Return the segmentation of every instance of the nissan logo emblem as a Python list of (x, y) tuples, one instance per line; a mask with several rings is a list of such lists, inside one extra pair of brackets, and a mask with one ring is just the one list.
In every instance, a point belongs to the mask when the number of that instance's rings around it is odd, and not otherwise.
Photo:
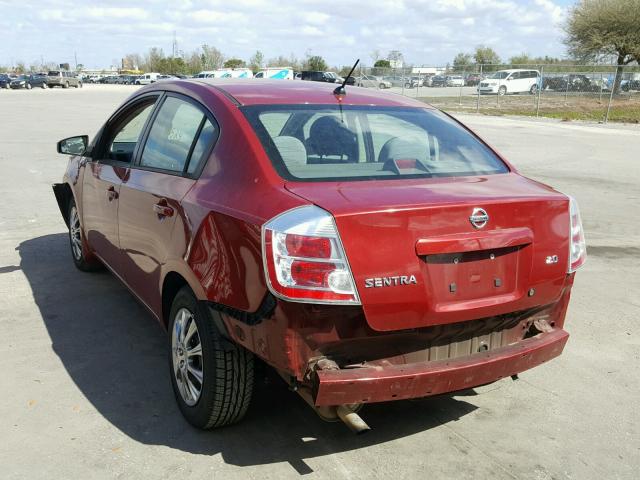
[(487, 224), (489, 217), (487, 213), (483, 208), (474, 208), (470, 217), (469, 218), (470, 223), (477, 229), (483, 228)]

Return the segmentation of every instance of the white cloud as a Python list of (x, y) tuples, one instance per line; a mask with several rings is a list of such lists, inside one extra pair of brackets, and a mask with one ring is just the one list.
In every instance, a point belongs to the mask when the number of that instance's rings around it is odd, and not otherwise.
[(83, 16), (101, 18), (124, 19), (131, 19), (140, 20), (145, 19), (149, 16), (148, 12), (141, 8), (134, 7), (130, 8), (108, 7), (99, 7), (90, 7), (80, 10), (78, 16)]
[[(76, 51), (80, 62), (94, 66), (104, 66), (130, 52), (144, 53), (153, 45), (171, 51), (174, 30), (177, 35), (180, 50), (190, 51), (205, 43), (216, 46), (226, 54), (246, 58), (259, 48), (268, 58), (280, 55), (303, 57), (307, 51), (324, 56), (330, 64), (347, 65), (359, 56), (365, 64), (370, 63), (370, 53), (378, 49), (383, 55), (392, 48), (401, 50), (407, 62), (419, 65), (445, 65), (459, 52), (471, 52), (479, 44), (491, 46), (505, 59), (524, 51), (530, 54), (560, 56), (564, 53), (561, 27), (566, 15), (565, 0), (368, 0), (364, 2), (336, 0), (191, 0), (100, 0), (20, 0), (20, 8), (2, 8), (3, 42), (0, 51), (0, 65), (21, 59), (27, 62), (44, 55), (45, 59), (58, 63), (70, 60), (69, 55)], [(26, 36), (20, 33), (18, 25), (29, 25), (33, 33)], [(10, 3), (0, 0), (0, 6)]]
[(311, 24), (321, 25), (326, 23), (331, 17), (329, 14), (315, 11), (311, 12), (306, 12), (301, 15), (304, 21)]

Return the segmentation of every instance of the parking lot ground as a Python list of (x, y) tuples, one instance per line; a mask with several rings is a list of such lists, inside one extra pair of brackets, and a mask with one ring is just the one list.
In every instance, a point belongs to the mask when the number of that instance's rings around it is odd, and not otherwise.
[(210, 432), (195, 431), (181, 417), (170, 389), (164, 332), (109, 273), (82, 274), (72, 266), (64, 225), (49, 185), (61, 179), (67, 160), (55, 153), (55, 141), (68, 135), (92, 133), (134, 88), (86, 85), (82, 90), (56, 90), (0, 92), (0, 352), (0, 462), (2, 479), (77, 478), (200, 478), (223, 479), (343, 478), (568, 479), (637, 479), (640, 468), (640, 326), (640, 223), (637, 218), (640, 207), (640, 128), (463, 115), (459, 117), (508, 157), (523, 173), (575, 196), (580, 203), (589, 249), (588, 263), (578, 272), (566, 325), (572, 336), (562, 356), (513, 380), (509, 379), (455, 395), (367, 406), (361, 414), (374, 430), (363, 436), (354, 436), (340, 423), (324, 423), (296, 396), (275, 379), (261, 383), (247, 417), (241, 424)]

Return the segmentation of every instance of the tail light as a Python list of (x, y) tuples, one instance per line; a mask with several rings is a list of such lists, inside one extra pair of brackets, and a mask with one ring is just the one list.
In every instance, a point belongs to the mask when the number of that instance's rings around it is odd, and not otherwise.
[(289, 300), (308, 303), (355, 304), (360, 303), (351, 271), (332, 215), (319, 207), (310, 205), (290, 210), (272, 219), (263, 226), (262, 235), (263, 255), (267, 285), (274, 295)]
[(569, 209), (570, 217), (570, 248), (568, 273), (572, 273), (574, 272), (585, 263), (587, 255), (585, 237), (577, 202), (573, 197), (569, 197), (570, 199)]

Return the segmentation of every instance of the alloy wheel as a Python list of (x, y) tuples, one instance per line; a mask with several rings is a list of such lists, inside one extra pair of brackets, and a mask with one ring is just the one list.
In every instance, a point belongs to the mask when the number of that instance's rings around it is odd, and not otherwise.
[(201, 395), (203, 387), (203, 361), (201, 340), (193, 313), (186, 308), (180, 308), (176, 314), (172, 334), (171, 342), (173, 371), (180, 395), (188, 406), (194, 406), (198, 401)]
[(69, 231), (73, 257), (78, 261), (82, 260), (82, 244), (81, 237), (80, 224), (79, 217), (77, 209), (74, 205), (71, 209), (69, 221)]

